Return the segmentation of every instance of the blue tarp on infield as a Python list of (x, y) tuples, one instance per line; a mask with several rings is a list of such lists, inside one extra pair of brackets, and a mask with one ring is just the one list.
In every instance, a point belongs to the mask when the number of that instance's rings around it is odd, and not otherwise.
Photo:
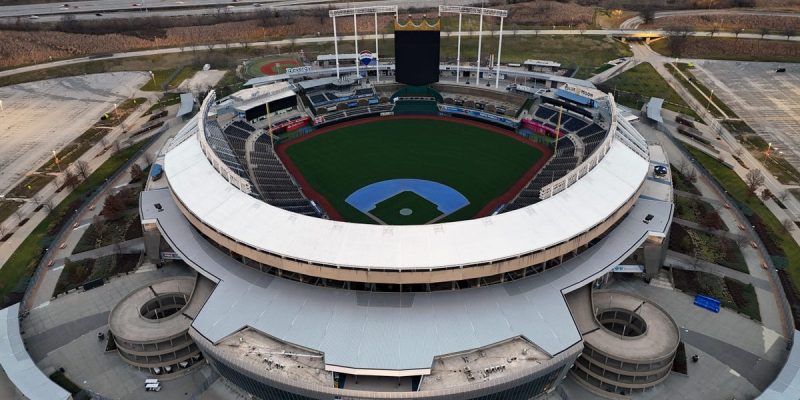
[(435, 204), (440, 212), (444, 214), (449, 214), (460, 209), (469, 204), (468, 199), (456, 190), (446, 185), (432, 181), (417, 179), (392, 179), (370, 184), (359, 189), (346, 198), (346, 202), (362, 212), (368, 212), (375, 208), (377, 204), (396, 195), (405, 191), (411, 191)]

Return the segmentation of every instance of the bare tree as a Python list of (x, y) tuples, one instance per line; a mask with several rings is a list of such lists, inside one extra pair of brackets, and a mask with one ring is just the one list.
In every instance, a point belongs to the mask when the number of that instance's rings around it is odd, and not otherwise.
[(734, 33), (736, 38), (738, 39), (739, 35), (744, 31), (744, 28), (739, 27), (739, 28), (734, 29)]
[(655, 9), (651, 3), (648, 3), (641, 9), (639, 14), (645, 24), (653, 22), (655, 18)]
[(108, 226), (103, 218), (98, 215), (95, 215), (92, 220), (91, 226), (97, 234), (98, 237), (103, 237), (108, 230)]
[(69, 169), (64, 172), (64, 179), (63, 177), (64, 182), (64, 186), (71, 188), (73, 188), (77, 186), (79, 182), (78, 176), (70, 170)]
[(710, 32), (712, 38), (716, 33), (718, 33), (720, 29), (719, 26), (715, 25), (711, 27)]
[(769, 188), (765, 188), (762, 190), (761, 197), (763, 201), (766, 201), (772, 198), (772, 193)]
[(740, 147), (739, 147), (734, 150), (734, 155), (738, 156), (736, 157), (741, 157), (741, 156), (743, 153), (743, 149)]
[(682, 158), (679, 163), (678, 166), (678, 172), (685, 175), (687, 170), (689, 166), (687, 160)]
[(765, 35), (769, 33), (770, 31), (770, 29), (768, 27), (764, 26), (760, 28), (759, 31), (760, 34), (762, 39), (766, 36)]
[(692, 183), (695, 183), (697, 180), (697, 171), (695, 168), (691, 168), (687, 171), (686, 175), (687, 179)]
[(78, 175), (85, 180), (86, 179), (88, 178), (90, 172), (89, 169), (89, 163), (83, 160), (79, 160), (74, 163), (74, 165)]
[(55, 208), (55, 203), (53, 198), (52, 198), (45, 200), (42, 204), (43, 209), (47, 212), (49, 213), (51, 211)]
[(24, 215), (21, 207), (18, 207), (13, 213), (19, 223), (20, 223), (23, 221), (24, 217)]
[(114, 140), (111, 145), (115, 153), (120, 151), (121, 149), (121, 142), (118, 140)]
[(41, 196), (37, 194), (31, 198), (31, 201), (36, 207), (38, 210), (42, 205), (43, 201)]
[(787, 40), (796, 35), (796, 29), (792, 27), (788, 27), (783, 31), (783, 32), (785, 36), (786, 34)]
[(752, 169), (747, 173), (745, 177), (745, 181), (749, 190), (751, 194), (754, 194), (758, 188), (764, 184), (765, 178), (761, 170), (757, 169)]
[(142, 168), (137, 163), (133, 163), (135, 164), (132, 164), (130, 170), (131, 180), (137, 182), (141, 181), (142, 180), (144, 176)]
[(787, 218), (782, 221), (782, 225), (787, 232), (791, 232), (795, 230), (796, 228), (796, 224), (791, 219)]
[(785, 202), (787, 199), (790, 193), (788, 191), (784, 190), (785, 191), (781, 191), (777, 196), (777, 197), (781, 202)]
[(583, 35), (588, 28), (588, 24), (584, 23), (580, 23), (578, 26), (578, 30), (579, 30), (581, 35)]

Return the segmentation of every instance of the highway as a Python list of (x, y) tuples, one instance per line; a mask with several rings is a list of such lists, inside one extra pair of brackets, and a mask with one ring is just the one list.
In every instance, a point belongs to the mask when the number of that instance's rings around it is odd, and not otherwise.
[[(383, 0), (365, 1), (356, 3), (334, 2), (327, 0), (215, 0), (97, 0), (70, 2), (65, 0), (65, 3), (57, 3), (5, 6), (0, 6), (0, 18), (24, 18), (31, 22), (50, 22), (59, 21), (65, 15), (74, 15), (76, 19), (123, 18), (130, 18), (160, 16), (213, 15), (237, 13), (250, 13), (268, 9), (297, 9), (362, 7), (382, 5), (398, 5), (404, 7), (431, 7), (431, 2), (422, 0)], [(473, 0), (446, 0), (449, 5), (465, 5), (474, 4)]]

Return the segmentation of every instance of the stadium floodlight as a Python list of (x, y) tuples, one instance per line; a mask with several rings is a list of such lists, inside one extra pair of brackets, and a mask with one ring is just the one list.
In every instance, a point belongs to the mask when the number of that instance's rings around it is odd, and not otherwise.
[(443, 5), (439, 5), (439, 16), (443, 13), (457, 13), (459, 16), (457, 53), (456, 82), (458, 83), (460, 79), (460, 53), (462, 29), (462, 14), (479, 15), (479, 31), (477, 60), (476, 79), (476, 86), (479, 86), (480, 74), (481, 50), (483, 31), (483, 16), (500, 17), (500, 30), (495, 78), (495, 87), (499, 88), (500, 64), (502, 49), (503, 28), (504, 18), (508, 16), (508, 10), (493, 9), (478, 7), (452, 6)]
[(384, 13), (393, 13), (397, 19), (398, 13), (398, 7), (396, 6), (382, 6), (364, 7), (337, 9), (329, 11), (329, 16), (332, 20), (333, 26), (334, 41), (335, 61), (337, 79), (340, 78), (340, 66), (338, 48), (338, 39), (336, 25), (336, 18), (353, 15), (354, 25), (354, 37), (356, 64), (356, 72), (360, 77), (359, 64), (358, 36), (357, 29), (357, 15), (374, 14), (375, 36), (375, 54), (376, 76), (379, 83), (380, 79), (378, 43), (378, 30), (377, 15)]

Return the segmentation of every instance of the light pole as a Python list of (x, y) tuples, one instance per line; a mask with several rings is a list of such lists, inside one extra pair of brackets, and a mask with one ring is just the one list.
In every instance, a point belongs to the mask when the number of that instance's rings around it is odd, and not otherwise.
[(59, 173), (63, 172), (61, 170), (59, 161), (56, 153), (55, 150), (51, 150), (52, 152), (55, 164), (56, 164), (59, 171)]
[(708, 98), (707, 112), (710, 112), (710, 106), (712, 101), (714, 90), (712, 87), (710, 94)]

